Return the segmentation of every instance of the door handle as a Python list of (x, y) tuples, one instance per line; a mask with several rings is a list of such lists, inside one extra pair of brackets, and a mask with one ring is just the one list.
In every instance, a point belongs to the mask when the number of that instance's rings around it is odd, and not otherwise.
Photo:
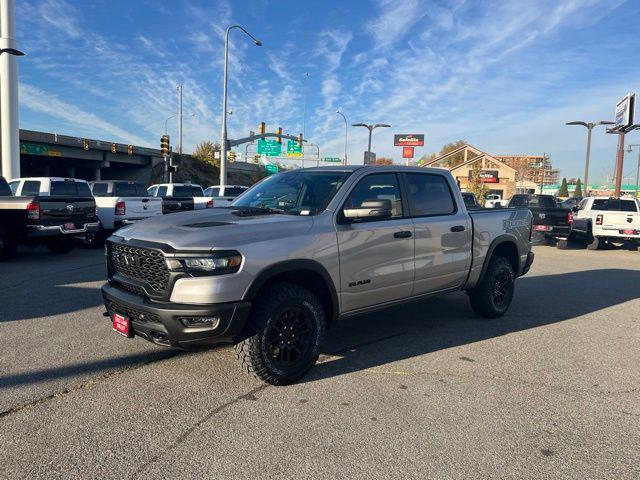
[(461, 232), (465, 231), (466, 227), (462, 225), (459, 225), (451, 227), (451, 232)]
[(409, 238), (412, 236), (412, 232), (410, 231), (400, 231), (394, 233), (394, 238)]

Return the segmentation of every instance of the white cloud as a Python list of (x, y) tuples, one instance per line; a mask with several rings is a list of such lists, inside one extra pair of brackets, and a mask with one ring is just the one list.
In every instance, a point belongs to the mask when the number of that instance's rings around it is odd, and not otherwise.
[(389, 47), (406, 36), (414, 25), (422, 19), (428, 12), (426, 3), (418, 0), (406, 0), (402, 1), (392, 0), (378, 0), (379, 15), (367, 25), (367, 30), (373, 37), (377, 47)]
[(92, 113), (83, 110), (71, 104), (61, 100), (36, 87), (26, 84), (20, 84), (20, 99), (23, 105), (34, 111), (42, 113), (67, 121), (76, 128), (79, 133), (90, 131), (103, 133), (123, 142), (139, 145), (148, 145), (148, 141), (105, 120)]

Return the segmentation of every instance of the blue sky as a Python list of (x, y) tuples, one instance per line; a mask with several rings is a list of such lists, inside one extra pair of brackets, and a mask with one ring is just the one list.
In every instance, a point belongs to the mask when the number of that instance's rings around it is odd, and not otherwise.
[[(437, 151), (445, 143), (463, 138), (491, 154), (549, 153), (564, 176), (582, 176), (586, 129), (564, 126), (565, 121), (612, 119), (616, 101), (629, 91), (640, 91), (640, 2), (635, 0), (503, 1), (432, 1), (408, 0), (331, 1), (77, 0), (18, 0), (16, 18), (19, 47), (28, 54), (20, 60), (20, 127), (157, 147), (167, 117), (177, 111), (176, 83), (184, 83), (185, 151), (190, 151), (200, 140), (219, 140), (224, 26), (239, 22), (265, 43), (258, 48), (236, 29), (230, 49), (229, 137), (243, 136), (264, 120), (272, 132), (278, 125), (295, 134), (301, 130), (305, 75), (309, 72), (306, 138), (320, 145), (323, 156), (342, 156), (344, 123), (335, 112), (340, 107), (350, 122), (389, 123), (394, 128), (374, 132), (373, 151), (400, 161), (400, 149), (393, 146), (392, 133), (425, 133), (426, 143), (415, 155)], [(613, 169), (617, 138), (600, 130), (594, 134), (591, 179), (604, 179)], [(349, 128), (349, 156), (352, 163), (360, 162), (366, 146), (366, 130)], [(634, 172), (635, 153), (626, 160), (625, 174)], [(628, 135), (628, 142), (640, 143), (640, 131)], [(168, 122), (174, 144), (177, 131), (175, 120)]]

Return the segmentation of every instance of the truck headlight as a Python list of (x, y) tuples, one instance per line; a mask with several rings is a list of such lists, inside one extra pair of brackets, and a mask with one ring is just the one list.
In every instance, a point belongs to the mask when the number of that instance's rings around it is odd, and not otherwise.
[(167, 258), (166, 263), (169, 270), (174, 271), (188, 271), (216, 274), (223, 274), (234, 273), (238, 271), (242, 262), (242, 257), (239, 252), (233, 251), (216, 252), (209, 255), (179, 256)]

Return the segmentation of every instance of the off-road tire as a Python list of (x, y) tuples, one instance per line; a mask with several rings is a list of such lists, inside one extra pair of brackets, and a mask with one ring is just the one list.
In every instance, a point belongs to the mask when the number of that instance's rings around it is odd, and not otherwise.
[(46, 245), (49, 251), (54, 254), (66, 254), (73, 250), (74, 246), (72, 239), (64, 238), (52, 240), (46, 243)]
[(17, 252), (17, 246), (14, 240), (11, 235), (7, 232), (0, 231), (0, 261), (4, 261), (9, 260), (15, 256)]
[[(505, 258), (500, 256), (496, 256), (491, 259), (488, 267), (483, 279), (469, 294), (471, 306), (475, 313), (486, 318), (496, 318), (505, 314), (509, 307), (513, 297), (515, 282), (515, 275), (511, 263)], [(498, 290), (502, 292), (503, 298), (499, 300)]]
[[(320, 301), (317, 296), (305, 288), (287, 283), (279, 283), (269, 288), (259, 295), (254, 304), (240, 341), (235, 344), (235, 352), (243, 370), (272, 385), (285, 385), (295, 382), (305, 375), (315, 364), (319, 355), (326, 328), (325, 314)], [(273, 353), (279, 351), (277, 345), (273, 347), (273, 336), (277, 326), (282, 324), (282, 320), (288, 311), (299, 311), (308, 318), (309, 332), (304, 342), (297, 340), (303, 347), (304, 354), (290, 366), (282, 366)]]

